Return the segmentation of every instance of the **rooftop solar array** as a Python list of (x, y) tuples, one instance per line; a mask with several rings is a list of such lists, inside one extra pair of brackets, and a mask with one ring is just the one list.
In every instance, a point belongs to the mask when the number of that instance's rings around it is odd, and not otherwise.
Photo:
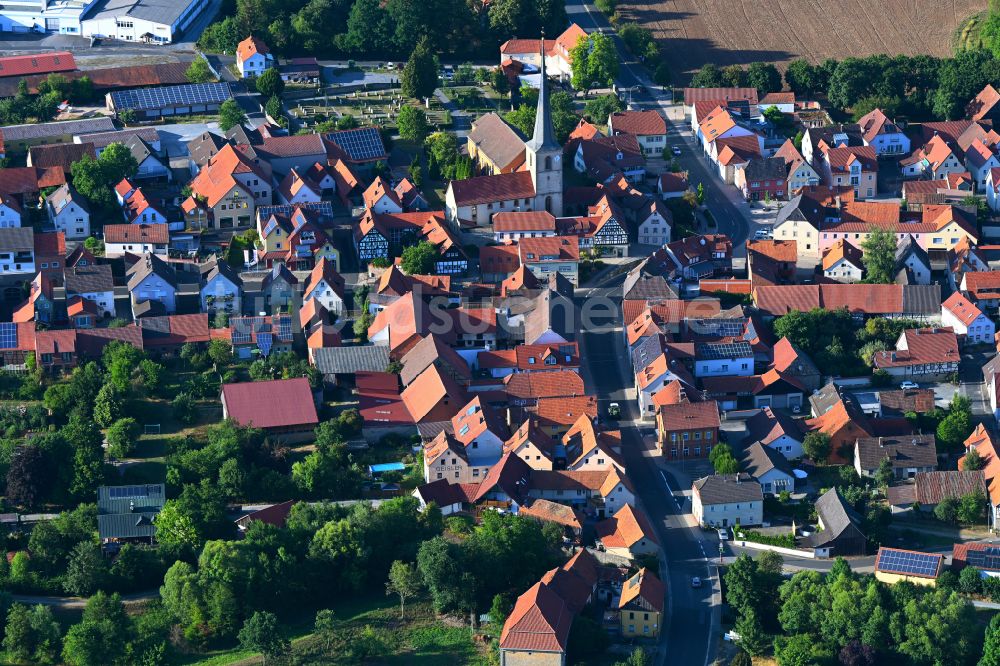
[(264, 320), (264, 317), (254, 316), (249, 317), (241, 317), (233, 318), (231, 325), (231, 337), (233, 344), (245, 344), (251, 342), (253, 338), (253, 334)]
[(153, 110), (181, 106), (219, 104), (233, 97), (228, 82), (213, 83), (190, 84), (152, 88), (130, 89), (110, 93), (112, 102), (117, 112), (124, 109), (145, 110)]
[(937, 576), (941, 561), (943, 556), (888, 548), (883, 547), (879, 551), (876, 563), (876, 571), (933, 578)]
[(703, 343), (696, 345), (696, 357), (702, 359), (719, 359), (742, 358), (749, 357), (753, 355), (750, 345), (746, 342), (734, 342), (732, 343)]
[(296, 207), (313, 212), (321, 218), (332, 218), (334, 215), (333, 203), (329, 201), (323, 201), (321, 202), (304, 202), (292, 205), (278, 205), (258, 206), (256, 209), (257, 218), (262, 220), (269, 218), (273, 214), (290, 217)]
[(288, 341), (292, 339), (291, 318), (288, 316), (277, 316), (274, 321), (277, 325), (277, 334), (280, 340), (284, 341)]
[(266, 358), (270, 354), (273, 344), (273, 335), (269, 332), (260, 332), (257, 336), (257, 344), (262, 353)]
[(0, 324), (0, 349), (17, 349), (17, 323), (5, 322)]
[(982, 550), (969, 550), (966, 556), (966, 560), (970, 566), (985, 570), (990, 570), (995, 571), (1000, 570), (1000, 547), (989, 547)]
[(109, 498), (116, 499), (120, 499), (138, 497), (147, 497), (151, 494), (159, 495), (160, 486), (156, 485), (145, 485), (141, 486), (119, 486), (107, 488)]
[(732, 319), (723, 319), (701, 318), (697, 319), (688, 320), (686, 324), (689, 331), (702, 335), (715, 335), (719, 337), (741, 337), (744, 331), (746, 320), (738, 318)]
[(325, 138), (344, 150), (352, 160), (359, 161), (378, 159), (385, 156), (385, 148), (380, 135), (376, 128), (367, 127), (330, 133)]

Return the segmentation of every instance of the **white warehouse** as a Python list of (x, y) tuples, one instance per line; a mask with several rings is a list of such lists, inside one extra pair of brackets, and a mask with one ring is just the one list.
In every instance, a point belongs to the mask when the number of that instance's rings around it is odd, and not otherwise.
[(144, 43), (165, 44), (173, 42), (200, 14), (209, 5), (209, 0), (21, 0), (14, 2), (4, 2), (0, 11), (0, 31), (60, 33)]

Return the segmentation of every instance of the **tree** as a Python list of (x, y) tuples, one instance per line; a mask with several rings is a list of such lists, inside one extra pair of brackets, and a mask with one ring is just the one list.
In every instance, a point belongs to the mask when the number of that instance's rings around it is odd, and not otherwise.
[(198, 420), (199, 412), (194, 400), (190, 394), (182, 392), (178, 394), (172, 402), (173, 413), (176, 419), (183, 424), (188, 425), (192, 425)]
[(862, 260), (866, 270), (865, 282), (875, 284), (891, 284), (894, 280), (894, 272), (897, 243), (895, 233), (885, 228), (877, 226), (872, 226), (867, 238), (862, 242), (861, 246), (864, 252)]
[(757, 580), (758, 568), (757, 562), (745, 553), (739, 556), (727, 570), (724, 577), (727, 592), (726, 600), (734, 611), (741, 616), (751, 613), (760, 605), (760, 591)]
[(63, 583), (64, 590), (69, 594), (79, 596), (89, 596), (101, 586), (106, 572), (104, 560), (97, 545), (87, 541), (82, 541), (74, 547), (70, 557)]
[(280, 97), (285, 88), (285, 83), (276, 67), (272, 67), (267, 69), (259, 76), (255, 80), (256, 88), (257, 92), (265, 98)]
[(428, 37), (424, 36), (417, 44), (413, 50), (404, 68), (400, 83), (403, 94), (410, 98), (421, 99), (431, 96), (438, 85), (438, 63), (437, 58), (432, 51), (431, 43)]
[(219, 112), (219, 127), (223, 132), (227, 132), (232, 128), (247, 123), (247, 118), (243, 110), (235, 99), (228, 99), (220, 105)]
[(109, 383), (101, 388), (96, 397), (94, 405), (94, 419), (102, 428), (107, 428), (123, 416), (124, 408), (124, 402), (118, 388), (113, 384)]
[(606, 124), (611, 114), (623, 110), (624, 106), (618, 96), (613, 94), (605, 94), (588, 101), (585, 107), (585, 115), (593, 122), (601, 124)]
[(232, 349), (231, 345), (225, 341), (220, 339), (214, 339), (209, 342), (207, 352), (209, 357), (217, 369), (231, 364), (233, 360)]
[(609, 36), (602, 33), (593, 33), (580, 40), (571, 52), (574, 63), (572, 81), (573, 87), (578, 90), (588, 90), (595, 87), (611, 86), (618, 74), (619, 66), (619, 56)]
[(27, 606), (17, 603), (13, 603), (8, 611), (4, 633), (3, 646), (10, 658), (18, 662), (28, 661), (33, 652), (33, 634), (30, 623), (30, 612)]
[(239, 644), (245, 649), (262, 653), (262, 663), (266, 664), (268, 658), (278, 656), (285, 653), (290, 647), (290, 643), (281, 633), (277, 618), (273, 613), (257, 611), (246, 620), (238, 635)]
[(16, 505), (30, 508), (38, 505), (42, 498), (44, 493), (48, 490), (54, 477), (53, 471), (49, 466), (40, 448), (31, 444), (23, 444), (14, 450), (6, 478), (6, 499)]
[(720, 475), (735, 474), (739, 471), (739, 462), (731, 455), (726, 454), (718, 456), (713, 463), (715, 473)]
[(830, 435), (819, 431), (808, 432), (803, 441), (803, 450), (808, 457), (817, 464), (824, 464), (830, 455), (831, 448)]
[(747, 71), (747, 85), (758, 90), (758, 94), (762, 96), (772, 92), (779, 92), (782, 88), (782, 78), (780, 73), (773, 64), (767, 63), (756, 62), (749, 65)]
[(351, 6), (347, 22), (347, 32), (337, 36), (337, 44), (345, 50), (356, 53), (368, 53), (376, 50), (391, 42), (394, 29), (391, 17), (385, 9), (380, 0), (356, 0)]
[(817, 79), (817, 74), (816, 69), (809, 61), (802, 59), (798, 59), (790, 62), (785, 72), (784, 79), (789, 88), (796, 93), (802, 96), (808, 96), (818, 89), (822, 87)]
[(753, 656), (762, 655), (767, 649), (770, 642), (767, 635), (764, 631), (759, 617), (756, 611), (750, 610), (739, 617), (734, 627), (735, 632), (740, 636), (739, 645), (744, 651)]
[(192, 61), (185, 73), (187, 80), (191, 83), (207, 83), (215, 80), (215, 76), (205, 58), (199, 56)]
[(876, 354), (887, 350), (888, 346), (881, 340), (871, 340), (863, 345), (858, 351), (858, 354), (867, 367), (873, 367)]
[(729, 666), (753, 666), (751, 656), (747, 653), (739, 650), (729, 662)]
[(135, 419), (130, 417), (126, 417), (118, 420), (107, 430), (106, 436), (109, 454), (119, 459), (129, 457), (134, 451), (135, 445), (135, 441), (139, 434), (139, 426)]
[(955, 449), (961, 446), (972, 430), (969, 414), (964, 411), (951, 411), (939, 424), (936, 431), (938, 443), (946, 450)]
[(277, 120), (281, 119), (283, 114), (283, 109), (281, 99), (277, 96), (272, 96), (267, 101), (265, 105), (265, 113), (271, 118)]
[(387, 595), (395, 594), (399, 596), (401, 607), (401, 618), (404, 617), (405, 600), (418, 595), (422, 587), (421, 577), (415, 565), (396, 560), (392, 563), (386, 585)]
[(982, 586), (982, 573), (978, 568), (971, 566), (965, 566), (959, 574), (959, 587), (960, 591), (966, 594), (976, 594), (980, 593)]
[(945, 497), (935, 506), (933, 512), (935, 517), (942, 522), (953, 523), (957, 522), (957, 514), (959, 502), (955, 497)]
[(327, 609), (323, 609), (316, 612), (314, 627), (314, 632), (322, 641), (327, 651), (331, 650), (336, 627), (336, 623), (334, 611)]
[(888, 487), (895, 478), (895, 473), (891, 462), (887, 456), (880, 461), (874, 477), (878, 486), (882, 488)]
[(982, 523), (986, 517), (986, 513), (987, 501), (985, 496), (981, 491), (977, 490), (961, 497), (957, 510), (957, 517), (960, 522), (967, 525)]
[(986, 629), (982, 655), (977, 666), (1000, 666), (1000, 614), (994, 614), (989, 623)]
[(812, 666), (819, 664), (831, 663), (834, 656), (832, 650), (821, 641), (816, 641), (813, 636), (805, 634), (798, 634), (789, 637), (779, 636), (774, 640), (774, 648), (775, 656), (780, 666)]
[(435, 263), (438, 257), (438, 251), (435, 245), (428, 241), (422, 241), (416, 245), (404, 249), (401, 256), (401, 268), (407, 273), (411, 275), (420, 275), (433, 274)]
[(404, 105), (400, 110), (397, 119), (397, 126), (400, 136), (404, 139), (423, 142), (429, 133), (429, 126), (426, 114), (423, 109), (410, 105)]

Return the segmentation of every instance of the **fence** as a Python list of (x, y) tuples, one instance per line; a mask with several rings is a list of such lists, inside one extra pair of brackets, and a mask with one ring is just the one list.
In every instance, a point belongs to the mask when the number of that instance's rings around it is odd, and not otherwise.
[(800, 558), (815, 559), (816, 555), (813, 551), (809, 551), (782, 547), (742, 540), (734, 540), (733, 544), (741, 547), (754, 549), (765, 550)]

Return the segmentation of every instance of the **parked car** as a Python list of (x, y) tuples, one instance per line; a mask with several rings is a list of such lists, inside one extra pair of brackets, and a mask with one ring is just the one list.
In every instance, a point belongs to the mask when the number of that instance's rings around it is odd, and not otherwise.
[(912, 381), (906, 380), (908, 381), (903, 381), (900, 385), (900, 389), (905, 390), (918, 389), (919, 385)]
[(608, 407), (608, 414), (609, 418), (614, 419), (620, 418), (621, 414), (621, 409), (619, 403), (613, 401)]
[(728, 529), (724, 528), (721, 528), (717, 530), (720, 541), (725, 541), (729, 540), (729, 536)]
[(764, 240), (769, 238), (770, 234), (768, 230), (764, 229), (757, 229), (754, 234), (754, 240)]
[(694, 588), (700, 588), (702, 585), (702, 580), (697, 576), (693, 576), (691, 579), (691, 587)]
[(682, 150), (680, 146), (676, 145), (675, 144), (672, 148), (672, 154), (676, 156), (680, 156), (682, 154)]

